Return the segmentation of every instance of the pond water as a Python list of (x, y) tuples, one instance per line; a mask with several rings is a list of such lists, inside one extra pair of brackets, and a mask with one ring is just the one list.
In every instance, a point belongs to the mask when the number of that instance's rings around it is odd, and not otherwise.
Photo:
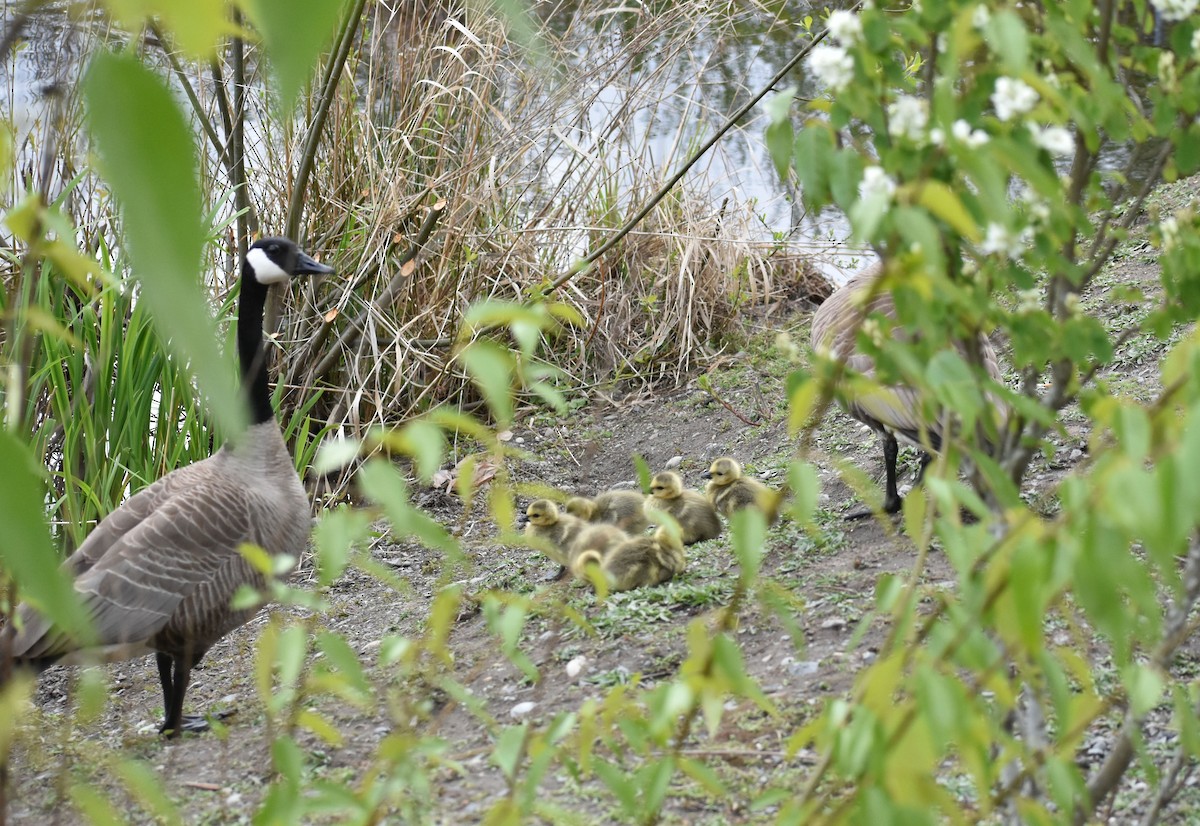
[[(540, 140), (551, 156), (541, 169), (549, 183), (572, 167), (575, 152), (591, 153), (607, 162), (606, 150), (621, 144), (620, 162), (638, 165), (643, 181), (648, 167), (663, 181), (748, 98), (759, 91), (804, 43), (800, 20), (812, 11), (803, 6), (716, 8), (685, 18), (675, 4), (656, 9), (627, 1), (605, 8), (570, 3), (558, 4), (544, 22), (567, 46), (568, 64), (560, 72), (569, 88), (562, 117)], [(716, 210), (724, 201), (752, 209), (751, 240), (783, 240), (800, 251), (835, 259), (849, 228), (839, 213), (805, 215), (775, 170), (764, 145), (765, 111), (760, 103), (691, 169), (683, 183), (693, 192), (708, 193)], [(13, 192), (18, 194), (34, 183), (39, 133), (53, 117), (59, 94), (76, 88), (96, 32), (105, 28), (98, 15), (71, 22), (64, 4), (46, 6), (31, 21), (20, 44), (0, 70), (19, 151)], [(62, 185), (61, 173), (71, 174), (74, 164), (57, 164), (50, 192)], [(798, 68), (783, 84), (807, 85)], [(6, 28), (13, 18), (13, 6), (6, 3), (4, 17)], [(617, 122), (624, 133), (618, 142), (610, 131)]]

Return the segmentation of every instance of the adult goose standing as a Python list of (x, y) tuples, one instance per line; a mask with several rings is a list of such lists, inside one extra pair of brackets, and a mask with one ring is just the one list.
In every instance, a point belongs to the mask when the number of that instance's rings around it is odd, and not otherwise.
[(160, 731), (170, 736), (208, 728), (203, 717), (182, 715), (191, 670), (218, 639), (251, 619), (257, 608), (233, 609), (230, 601), (240, 586), (262, 587), (264, 578), (239, 552), (239, 546), (251, 542), (273, 555), (300, 555), (310, 531), (309, 503), (272, 410), (263, 342), (263, 318), (268, 286), (286, 283), (295, 275), (331, 273), (332, 269), (313, 260), (287, 238), (265, 237), (253, 244), (242, 261), (237, 343), (244, 394), (249, 408), (250, 426), (208, 458), (173, 471), (133, 496), (103, 520), (64, 564), (74, 579), (74, 588), (92, 622), (95, 645), (85, 650), (25, 604), (18, 607), (18, 622), (4, 629), (0, 651), (10, 651), (14, 665), (39, 672), (57, 662), (115, 661), (154, 652), (163, 694), (164, 720)]
[[(907, 385), (874, 386), (867, 390), (857, 390), (855, 382), (842, 382), (839, 403), (853, 417), (878, 433), (883, 445), (886, 477), (883, 513), (897, 513), (903, 503), (897, 489), (898, 436), (923, 451), (920, 469), (916, 482), (920, 483), (931, 457), (928, 450), (941, 451), (945, 422), (941, 415), (932, 420), (924, 415), (922, 395)], [(857, 350), (857, 335), (865, 319), (874, 316), (895, 322), (896, 310), (890, 293), (880, 289), (867, 301), (872, 285), (885, 272), (882, 263), (878, 263), (851, 278), (824, 301), (814, 314), (811, 331), (811, 342), (814, 349), (843, 362), (848, 373), (874, 378), (875, 366), (871, 357)], [(978, 339), (979, 353), (988, 376), (997, 383), (1003, 382), (995, 352), (987, 338), (981, 335)], [(883, 335), (902, 342), (908, 335), (894, 322)], [(997, 412), (1001, 430), (1008, 408), (989, 394), (988, 398)], [(846, 519), (862, 518), (873, 513), (868, 507), (846, 514)]]

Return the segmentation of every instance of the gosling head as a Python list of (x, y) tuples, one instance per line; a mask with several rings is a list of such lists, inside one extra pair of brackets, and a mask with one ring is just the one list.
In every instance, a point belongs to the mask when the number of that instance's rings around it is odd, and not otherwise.
[(592, 500), (582, 497), (570, 497), (565, 504), (566, 511), (570, 514), (586, 521), (591, 521), (595, 514), (596, 508), (595, 504)]
[(531, 502), (526, 509), (524, 522), (541, 527), (547, 527), (556, 524), (559, 520), (559, 512), (555, 503), (547, 499), (539, 499)]
[(703, 478), (709, 479), (717, 486), (725, 486), (733, 483), (742, 477), (742, 470), (740, 464), (732, 458), (723, 457), (715, 460), (710, 467), (708, 471), (703, 474)]
[(652, 496), (661, 499), (672, 499), (677, 498), (683, 493), (683, 479), (676, 473), (668, 471), (655, 475), (651, 481), (650, 491)]

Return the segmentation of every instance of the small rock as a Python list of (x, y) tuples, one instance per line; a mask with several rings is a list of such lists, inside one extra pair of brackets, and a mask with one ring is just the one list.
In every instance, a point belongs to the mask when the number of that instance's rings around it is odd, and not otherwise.
[(578, 677), (587, 664), (587, 658), (582, 655), (572, 658), (566, 665), (566, 672), (569, 678), (574, 679)]
[(664, 466), (666, 470), (673, 470), (677, 468), (681, 465), (683, 458), (681, 455), (676, 455), (667, 460)]
[(536, 706), (536, 703), (529, 701), (524, 701), (513, 706), (510, 710), (510, 716), (516, 719), (522, 719), (531, 713)]
[(833, 617), (822, 622), (820, 627), (823, 629), (834, 629), (843, 628), (846, 626), (846, 622), (843, 618), (837, 617)]
[(523, 444), (526, 442), (525, 441), (524, 437), (517, 437), (513, 440), (518, 444)]
[(819, 670), (819, 663), (816, 661), (796, 661), (787, 665), (787, 669), (788, 673), (794, 676), (808, 676), (815, 675)]

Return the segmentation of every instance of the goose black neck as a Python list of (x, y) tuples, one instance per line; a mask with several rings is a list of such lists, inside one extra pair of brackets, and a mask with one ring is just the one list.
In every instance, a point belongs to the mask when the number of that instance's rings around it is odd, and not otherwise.
[(263, 326), (267, 287), (258, 282), (250, 266), (243, 261), (237, 328), (237, 341), (243, 390), (249, 410), (251, 424), (261, 424), (275, 419), (271, 403), (267, 364), (263, 344)]

